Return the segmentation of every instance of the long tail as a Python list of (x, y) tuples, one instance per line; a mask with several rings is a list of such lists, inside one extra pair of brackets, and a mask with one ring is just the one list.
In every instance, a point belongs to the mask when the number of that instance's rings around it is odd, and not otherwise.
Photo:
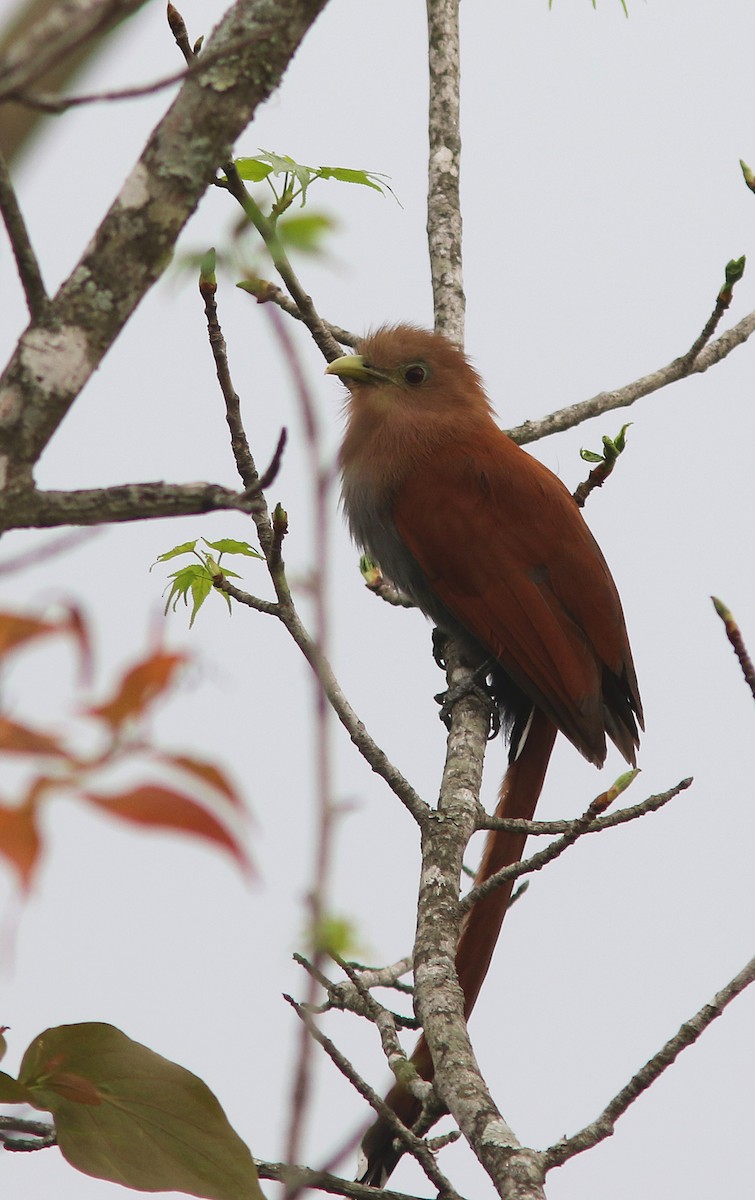
[[(465, 1000), (465, 1018), (469, 1018), (488, 970), (512, 891), (513, 882), (498, 888), (471, 909), (463, 926), (456, 957), (456, 969)], [(519, 757), (511, 764), (502, 782), (496, 816), (513, 818), (532, 819), (542, 788), (557, 729), (543, 714), (535, 710), (531, 726)], [(359, 1181), (382, 1188), (403, 1153), (395, 1147), (393, 1130), (379, 1117), (366, 1133), (361, 1148)], [(490, 831), (487, 836), (482, 858), (475, 880), (476, 884), (482, 883), (503, 867), (518, 862), (523, 855), (526, 835)], [(420, 1104), (397, 1083), (386, 1096), (386, 1103), (407, 1126), (411, 1127), (420, 1115)], [(429, 1081), (433, 1075), (432, 1059), (423, 1035), (412, 1056), (412, 1062), (420, 1075)]]

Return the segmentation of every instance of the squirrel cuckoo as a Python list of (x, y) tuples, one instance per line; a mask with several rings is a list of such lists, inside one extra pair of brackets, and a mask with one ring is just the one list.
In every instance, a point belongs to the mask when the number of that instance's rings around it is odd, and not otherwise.
[[(348, 385), (347, 424), (340, 457), (344, 509), (354, 539), (438, 627), (461, 641), (471, 659), (487, 673), (510, 740), (509, 766), (501, 787), (496, 816), (532, 819), (556, 735), (559, 729), (590, 762), (601, 767), (606, 755), (606, 734), (633, 766), (642, 710), (621, 604), (608, 567), (568, 490), (550, 470), (526, 453), (496, 426), (479, 376), (459, 349), (443, 337), (408, 325), (381, 328), (358, 345), (358, 353), (334, 360), (326, 369)], [(488, 968), (512, 890), (501, 886), (469, 911), (459, 940), (456, 965), (468, 1019)], [(391, 1129), (379, 1118), (365, 1135), (363, 1181), (381, 1187), (401, 1156)], [(476, 884), (521, 858), (526, 837), (492, 830), (487, 836)], [(397, 1083), (386, 1101), (409, 1127), (419, 1117), (419, 1103)], [(411, 1059), (421, 1076), (432, 1079), (432, 1061), (423, 1037)]]

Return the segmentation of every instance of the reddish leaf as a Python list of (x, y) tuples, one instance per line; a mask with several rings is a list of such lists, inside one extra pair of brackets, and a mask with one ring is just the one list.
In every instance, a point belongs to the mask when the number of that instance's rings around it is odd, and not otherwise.
[(107, 703), (87, 709), (89, 715), (101, 718), (115, 731), (119, 730), (123, 723), (132, 718), (142, 716), (155, 699), (170, 686), (177, 671), (187, 660), (187, 655), (158, 652), (127, 670), (113, 696)]
[(98, 1106), (103, 1102), (103, 1097), (96, 1085), (83, 1076), (72, 1071), (56, 1070), (54, 1076), (47, 1079), (44, 1086), (63, 1099), (79, 1104)]
[(179, 768), (195, 776), (212, 787), (228, 799), (235, 808), (245, 811), (245, 807), (241, 796), (234, 788), (226, 774), (216, 765), (190, 756), (161, 754), (157, 756), (160, 761)]
[(85, 798), (113, 815), (140, 825), (176, 830), (208, 840), (229, 850), (244, 869), (251, 870), (251, 864), (244, 847), (212, 814), (187, 795), (159, 786), (147, 785), (111, 796), (94, 793), (85, 793)]
[[(145, 1191), (180, 1191), (214, 1200), (263, 1200), (250, 1151), (233, 1130), (215, 1096), (197, 1076), (132, 1040), (113, 1026), (93, 1022), (47, 1029), (28, 1047), (19, 1074), (19, 1083), (32, 1093), (34, 1105), (53, 1112), (59, 1149), (71, 1164), (84, 1173)], [(70, 1089), (72, 1079), (81, 1090), (79, 1098)]]
[(72, 601), (65, 606), (65, 617), (60, 627), (70, 633), (79, 651), (80, 677), (84, 683), (88, 683), (92, 675), (92, 643), (83, 610)]
[(0, 657), (26, 642), (37, 637), (49, 635), (60, 631), (60, 626), (57, 624), (7, 612), (0, 612)]
[(23, 889), (28, 891), (41, 849), (41, 843), (37, 827), (36, 804), (27, 802), (19, 807), (11, 808), (0, 806), (0, 854), (9, 860), (19, 873)]
[(52, 736), (38, 732), (16, 723), (5, 717), (0, 717), (0, 751), (19, 753), (31, 753), (60, 756), (71, 759), (63, 744)]

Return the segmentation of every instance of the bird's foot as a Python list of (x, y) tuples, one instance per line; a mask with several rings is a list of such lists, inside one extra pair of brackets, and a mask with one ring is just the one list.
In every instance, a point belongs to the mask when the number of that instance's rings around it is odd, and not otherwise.
[(500, 709), (493, 691), (488, 682), (489, 664), (483, 664), (474, 673), (471, 678), (464, 682), (448, 689), (444, 692), (437, 694), (434, 698), (440, 706), (440, 717), (447, 729), (450, 729), (453, 706), (461, 699), (471, 695), (476, 697), (488, 708), (489, 718), (489, 740), (496, 738), (501, 729)]

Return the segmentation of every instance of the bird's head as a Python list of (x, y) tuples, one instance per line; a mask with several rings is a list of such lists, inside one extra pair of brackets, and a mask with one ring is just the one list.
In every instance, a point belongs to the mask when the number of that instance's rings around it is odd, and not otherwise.
[(461, 350), (443, 336), (411, 325), (384, 326), (358, 342), (355, 354), (339, 357), (327, 366), (326, 373), (339, 376), (349, 388), (354, 406), (385, 411), (399, 409), (407, 413), (422, 413), (437, 417), (445, 414), (458, 417), (465, 412), (489, 416), (490, 406), (478, 375)]

